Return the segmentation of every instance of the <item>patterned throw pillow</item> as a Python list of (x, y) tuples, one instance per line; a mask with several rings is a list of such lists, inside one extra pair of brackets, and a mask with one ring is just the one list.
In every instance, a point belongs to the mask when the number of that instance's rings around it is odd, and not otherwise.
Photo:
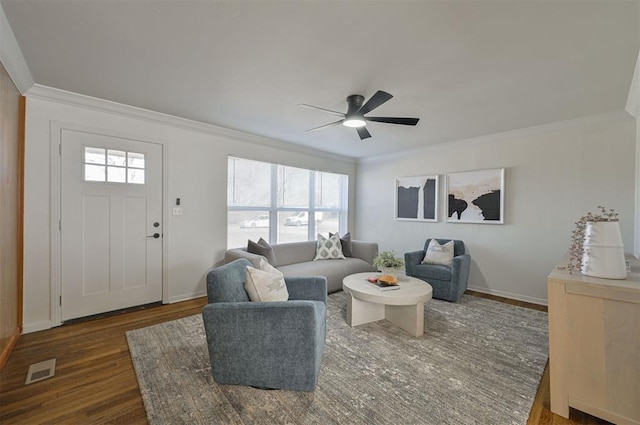
[(338, 234), (334, 234), (328, 239), (322, 235), (318, 234), (316, 253), (314, 260), (345, 259), (342, 251), (341, 242)]
[(289, 297), (283, 274), (268, 264), (265, 260), (261, 260), (261, 266), (264, 266), (267, 271), (248, 266), (246, 275), (245, 288), (251, 301), (256, 302), (287, 301)]
[[(351, 237), (350, 232), (347, 232), (344, 236), (340, 237), (341, 244), (343, 255), (346, 257), (353, 257), (352, 246)], [(330, 231), (329, 235), (330, 237), (333, 235)]]
[(429, 244), (424, 260), (421, 262), (424, 264), (434, 264), (438, 265), (451, 266), (453, 261), (454, 253), (454, 242), (450, 241), (442, 245), (440, 245), (436, 239), (432, 239)]

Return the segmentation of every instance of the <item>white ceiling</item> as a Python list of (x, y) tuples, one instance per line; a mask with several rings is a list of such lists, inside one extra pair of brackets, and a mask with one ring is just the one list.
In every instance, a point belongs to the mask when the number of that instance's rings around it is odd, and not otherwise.
[[(638, 1), (521, 1), (189, 1), (3, 0), (2, 5), (36, 83), (221, 126), (358, 158), (624, 109), (640, 44), (640, 9)], [(417, 127), (370, 123), (367, 127), (374, 137), (360, 142), (355, 130), (339, 126), (308, 134), (304, 130), (337, 120), (335, 116), (295, 106), (304, 103), (346, 112), (346, 95), (361, 94), (368, 98), (379, 88), (396, 96), (369, 115), (420, 117)]]

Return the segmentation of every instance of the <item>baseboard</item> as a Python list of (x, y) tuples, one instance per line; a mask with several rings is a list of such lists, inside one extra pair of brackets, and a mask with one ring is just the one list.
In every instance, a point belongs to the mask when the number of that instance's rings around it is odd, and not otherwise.
[(478, 287), (469, 285), (467, 289), (482, 293), (498, 296), (515, 300), (522, 301), (545, 306), (548, 306), (548, 301), (545, 299), (534, 297), (530, 297), (512, 293), (503, 291), (493, 290), (482, 287)]
[(44, 321), (42, 322), (38, 322), (30, 324), (25, 324), (23, 329), (23, 333), (26, 334), (36, 332), (53, 328), (54, 326), (52, 321)]
[(2, 371), (21, 334), (21, 328), (17, 327), (12, 335), (9, 340), (7, 345), (4, 349), (0, 355), (0, 371)]
[(197, 298), (203, 297), (207, 295), (206, 290), (202, 291), (200, 291), (192, 293), (182, 294), (171, 297), (169, 297), (168, 304), (171, 304), (183, 301), (185, 301)]

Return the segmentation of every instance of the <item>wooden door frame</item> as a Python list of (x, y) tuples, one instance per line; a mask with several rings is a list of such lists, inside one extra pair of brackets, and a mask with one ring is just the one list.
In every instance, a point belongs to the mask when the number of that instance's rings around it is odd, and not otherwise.
[[(61, 217), (61, 154), (62, 132), (66, 130), (90, 133), (103, 136), (120, 138), (160, 145), (162, 149), (162, 214), (163, 232), (165, 236), (169, 234), (168, 218), (169, 214), (167, 169), (168, 169), (168, 143), (164, 141), (154, 140), (137, 135), (108, 129), (88, 126), (75, 123), (56, 121), (50, 121), (50, 190), (52, 202), (50, 206), (51, 210), (50, 235), (50, 309), (51, 313), (50, 318), (52, 327), (62, 325), (60, 299), (61, 295), (62, 281), (61, 231), (60, 227)], [(169, 302), (168, 280), (168, 237), (163, 237), (162, 242), (162, 302), (165, 304)]]
[(19, 104), (18, 127), (18, 160), (17, 169), (18, 179), (17, 232), (16, 250), (17, 284), (16, 290), (17, 316), (17, 326), (7, 345), (0, 352), (0, 370), (3, 369), (19, 338), (22, 334), (23, 328), (23, 303), (24, 297), (23, 290), (24, 238), (24, 172), (25, 152), (26, 98), (21, 94)]

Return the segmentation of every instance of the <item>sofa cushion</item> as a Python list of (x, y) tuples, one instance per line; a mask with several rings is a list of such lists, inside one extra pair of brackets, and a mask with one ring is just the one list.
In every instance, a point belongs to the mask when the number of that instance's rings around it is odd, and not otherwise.
[(277, 270), (271, 271), (260, 270), (247, 265), (245, 288), (251, 301), (257, 302), (286, 301), (289, 297), (283, 274)]
[(413, 276), (415, 277), (422, 278), (427, 281), (430, 279), (434, 279), (444, 281), (451, 281), (451, 268), (447, 266), (430, 264), (420, 264), (413, 267)]
[[(345, 276), (356, 273), (365, 272), (373, 272), (377, 270), (371, 264), (378, 251), (377, 243), (366, 242), (353, 240), (352, 245), (354, 257), (338, 260), (313, 261), (316, 251), (316, 241), (291, 242), (271, 245), (278, 262), (277, 268), (284, 273), (285, 277), (323, 276), (327, 278), (327, 288), (328, 294), (342, 289), (342, 281)], [(239, 259), (251, 261), (246, 265), (252, 265), (257, 268), (262, 257), (248, 252), (242, 248), (226, 250), (224, 262), (229, 263)], [(244, 282), (246, 271), (242, 268), (242, 283), (240, 287), (243, 295), (249, 302), (249, 298), (244, 288)]]
[(278, 268), (286, 277), (303, 276), (323, 276), (327, 278), (327, 289), (329, 293), (335, 292), (342, 289), (342, 281), (347, 275), (364, 272), (375, 272), (376, 270), (372, 265), (363, 260), (356, 258), (348, 258), (341, 260), (311, 261), (280, 266)]
[(327, 238), (318, 233), (317, 238), (316, 254), (313, 261), (319, 260), (340, 259), (346, 259), (342, 252), (341, 242), (338, 234), (334, 234), (327, 239)]
[(264, 256), (271, 265), (275, 267), (278, 265), (274, 250), (273, 249), (268, 242), (267, 242), (261, 237), (257, 243), (248, 239), (247, 252), (255, 254)]
[(446, 243), (441, 245), (436, 239), (432, 239), (429, 244), (425, 257), (422, 263), (427, 264), (433, 264), (446, 266), (450, 267), (453, 261), (454, 253), (454, 242), (450, 241)]
[(316, 241), (304, 241), (300, 242), (296, 242), (279, 244), (272, 245), (275, 254), (278, 259), (278, 267), (286, 265), (311, 261), (314, 259), (316, 252)]

